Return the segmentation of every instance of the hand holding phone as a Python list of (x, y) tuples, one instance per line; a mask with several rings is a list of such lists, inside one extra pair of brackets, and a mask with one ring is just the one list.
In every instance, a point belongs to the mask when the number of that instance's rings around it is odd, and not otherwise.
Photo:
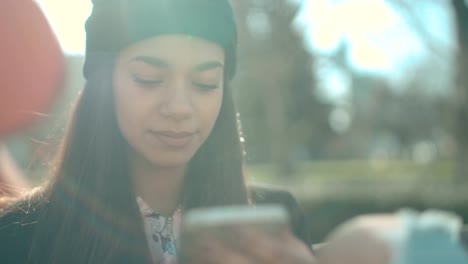
[(188, 212), (182, 220), (179, 256), (179, 263), (185, 264), (206, 263), (221, 263), (225, 264), (234, 263), (316, 263), (305, 245), (298, 241), (289, 231), (289, 217), (284, 207), (273, 205), (262, 205), (260, 206), (239, 206), (199, 209)]

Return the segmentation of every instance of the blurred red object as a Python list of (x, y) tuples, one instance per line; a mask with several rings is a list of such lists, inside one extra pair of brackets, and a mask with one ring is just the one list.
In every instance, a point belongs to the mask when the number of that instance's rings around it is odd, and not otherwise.
[(4, 137), (30, 125), (38, 118), (40, 113), (46, 112), (61, 87), (63, 68), (63, 56), (58, 42), (41, 10), (33, 0), (0, 0), (0, 7), (0, 127), (0, 137)]

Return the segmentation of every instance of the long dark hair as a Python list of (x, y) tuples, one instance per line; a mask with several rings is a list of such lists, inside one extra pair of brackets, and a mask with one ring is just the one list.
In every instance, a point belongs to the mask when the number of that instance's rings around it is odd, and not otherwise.
[[(136, 201), (126, 153), (126, 142), (120, 132), (115, 115), (112, 82), (115, 58), (115, 54), (106, 54), (94, 60), (84, 88), (77, 101), (56, 165), (54, 175), (41, 191), (34, 195), (32, 199), (42, 208), (29, 257), (30, 263), (149, 263), (149, 253), (144, 232), (142, 219)], [(223, 101), (217, 121), (210, 135), (191, 160), (180, 197), (180, 204), (185, 209), (218, 205), (245, 204), (249, 202), (242, 171), (243, 160), (235, 109), (230, 89), (228, 84), (232, 76), (225, 77)]]

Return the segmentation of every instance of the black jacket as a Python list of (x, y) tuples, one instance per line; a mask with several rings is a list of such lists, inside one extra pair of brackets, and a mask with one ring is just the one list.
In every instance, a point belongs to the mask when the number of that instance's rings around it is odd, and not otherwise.
[[(11, 210), (6, 209), (2, 214), (0, 211), (0, 264), (6, 264), (26, 263), (29, 251), (34, 235), (36, 225), (42, 210), (32, 207), (18, 208)], [(257, 204), (279, 204), (284, 206), (288, 211), (290, 215), (292, 232), (301, 240), (308, 245), (312, 244), (308, 237), (308, 227), (303, 213), (298, 203), (290, 193), (284, 190), (261, 187), (250, 187), (253, 202)], [(43, 245), (45, 250), (47, 250), (47, 245)]]
[(6, 211), (10, 208), (6, 208), (0, 215), (0, 263), (11, 264), (22, 263), (26, 263), (27, 256), (30, 248), (35, 230), (35, 227), (40, 215), (40, 210), (27, 210), (29, 209), (20, 207), (10, 211)]

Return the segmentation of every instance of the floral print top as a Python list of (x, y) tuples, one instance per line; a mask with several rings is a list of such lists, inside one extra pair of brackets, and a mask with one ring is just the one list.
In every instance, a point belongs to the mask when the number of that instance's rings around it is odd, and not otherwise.
[(180, 209), (176, 210), (172, 216), (167, 218), (158, 213), (146, 204), (141, 197), (137, 197), (137, 202), (141, 212), (145, 220), (145, 231), (149, 247), (152, 257), (153, 263), (158, 264), (176, 264), (176, 250), (180, 227), (181, 211)]

